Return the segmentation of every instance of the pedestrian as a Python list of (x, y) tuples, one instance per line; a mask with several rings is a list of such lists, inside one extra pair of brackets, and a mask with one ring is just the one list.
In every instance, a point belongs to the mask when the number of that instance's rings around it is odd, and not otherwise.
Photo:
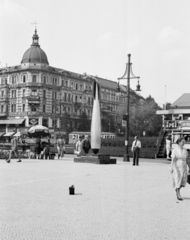
[(167, 136), (166, 141), (166, 151), (167, 159), (170, 160), (171, 158), (170, 159), (171, 147), (171, 140), (169, 136)]
[(91, 146), (88, 135), (85, 135), (85, 138), (82, 142), (82, 147), (86, 155), (87, 153), (88, 155), (90, 148), (91, 150)]
[(26, 154), (27, 152), (28, 147), (27, 146), (25, 139), (20, 139), (20, 142), (21, 146), (20, 144), (22, 151), (20, 152), (20, 156), (22, 154)]
[(141, 142), (139, 141), (137, 136), (136, 135), (132, 144), (133, 159), (133, 166), (136, 165), (138, 166), (139, 164), (139, 155), (141, 146)]
[(171, 166), (171, 170), (173, 181), (173, 187), (175, 188), (176, 194), (178, 200), (183, 200), (183, 199), (180, 194), (180, 189), (186, 185), (188, 174), (187, 168), (188, 160), (188, 153), (184, 146), (185, 141), (184, 138), (179, 138), (176, 143), (177, 143), (177, 146), (173, 149), (172, 154)]
[(58, 157), (58, 160), (61, 156), (61, 160), (64, 156), (65, 146), (65, 142), (63, 138), (64, 137), (60, 137), (57, 142)]
[(83, 137), (81, 136), (79, 136), (79, 138), (76, 144), (76, 148), (75, 153), (76, 154), (79, 156), (81, 156), (83, 153), (83, 147), (82, 149), (83, 143)]
[(36, 139), (35, 148), (35, 157), (36, 159), (40, 159), (41, 155), (41, 137), (39, 137)]
[(17, 157), (20, 159), (16, 162), (22, 162), (20, 156), (20, 154), (18, 150), (18, 138), (17, 140), (16, 136), (12, 136), (14, 137), (11, 137), (11, 149), (9, 153), (9, 158), (6, 160), (8, 164), (9, 163), (11, 162), (11, 159), (13, 152), (16, 156)]

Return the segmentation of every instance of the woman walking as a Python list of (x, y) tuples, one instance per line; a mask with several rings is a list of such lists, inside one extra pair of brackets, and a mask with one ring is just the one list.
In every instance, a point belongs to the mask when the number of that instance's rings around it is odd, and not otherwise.
[(180, 194), (180, 189), (183, 187), (185, 187), (187, 180), (187, 167), (188, 155), (187, 150), (183, 147), (185, 142), (183, 138), (179, 138), (176, 143), (178, 144), (174, 150), (173, 150), (172, 154), (171, 167), (171, 171), (173, 179), (173, 185), (176, 191), (177, 199), (179, 200), (183, 200), (183, 199)]

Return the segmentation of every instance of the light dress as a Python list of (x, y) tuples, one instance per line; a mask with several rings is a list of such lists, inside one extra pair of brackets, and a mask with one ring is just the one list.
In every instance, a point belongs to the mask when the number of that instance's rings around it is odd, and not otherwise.
[(82, 154), (82, 147), (83, 141), (78, 140), (76, 144), (76, 147), (75, 154)]
[(173, 178), (173, 187), (176, 189), (181, 187), (185, 187), (187, 180), (187, 165), (186, 160), (187, 162), (188, 153), (186, 149), (178, 146), (176, 146), (176, 147), (172, 152), (173, 170), (172, 176)]

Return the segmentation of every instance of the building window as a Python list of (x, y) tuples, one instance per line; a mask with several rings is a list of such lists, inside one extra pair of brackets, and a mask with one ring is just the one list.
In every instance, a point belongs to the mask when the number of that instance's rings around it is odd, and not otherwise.
[(68, 81), (65, 81), (65, 86), (68, 87)]
[(44, 118), (43, 117), (42, 124), (43, 126), (48, 127), (48, 119)]
[(16, 76), (12, 76), (12, 84), (16, 84)]
[(36, 89), (32, 89), (31, 95), (33, 96), (37, 96), (37, 90)]
[(81, 83), (80, 85), (80, 91), (84, 90), (83, 89), (83, 87)]
[(56, 128), (57, 126), (57, 119), (53, 119), (52, 122), (53, 127), (52, 125), (52, 127)]
[(57, 99), (57, 92), (55, 92), (55, 99)]
[(12, 90), (12, 95), (11, 96), (12, 98), (16, 98), (16, 90)]
[(43, 112), (46, 112), (46, 105), (43, 105)]
[(4, 112), (4, 105), (1, 105), (1, 112)]
[(68, 101), (69, 103), (71, 99), (70, 98), (71, 96), (69, 92), (68, 95)]
[(31, 107), (31, 111), (34, 112), (36, 112), (37, 109), (35, 105), (32, 105)]
[(23, 90), (23, 97), (25, 97), (25, 92), (26, 92), (24, 88)]
[(62, 88), (64, 85), (64, 80), (62, 78)]
[(45, 76), (43, 76), (43, 83), (46, 84), (47, 82), (47, 77)]
[(43, 98), (46, 98), (46, 90), (43, 90)]
[(4, 91), (2, 91), (1, 93), (2, 99), (4, 96)]
[(53, 78), (53, 85), (57, 86), (58, 80), (57, 82), (57, 78)]
[(73, 89), (73, 82), (71, 82), (71, 89)]
[(67, 99), (67, 93), (64, 93), (64, 100), (66, 103)]
[(26, 81), (26, 76), (24, 74), (23, 79), (23, 83), (27, 82)]
[(25, 112), (25, 104), (23, 104), (22, 107), (22, 111)]
[(78, 90), (78, 84), (76, 82), (76, 90)]
[(37, 82), (37, 75), (32, 75), (32, 82), (35, 83)]
[(55, 106), (52, 106), (52, 113), (53, 113), (57, 112), (54, 110), (56, 110)]
[(12, 104), (11, 107), (11, 112), (16, 112), (16, 104)]

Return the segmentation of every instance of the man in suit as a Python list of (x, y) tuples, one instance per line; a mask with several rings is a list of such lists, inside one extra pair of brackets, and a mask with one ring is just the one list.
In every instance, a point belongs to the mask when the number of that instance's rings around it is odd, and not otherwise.
[(133, 159), (133, 166), (136, 165), (138, 166), (139, 164), (139, 155), (141, 146), (141, 142), (139, 141), (137, 136), (136, 135), (132, 144)]

